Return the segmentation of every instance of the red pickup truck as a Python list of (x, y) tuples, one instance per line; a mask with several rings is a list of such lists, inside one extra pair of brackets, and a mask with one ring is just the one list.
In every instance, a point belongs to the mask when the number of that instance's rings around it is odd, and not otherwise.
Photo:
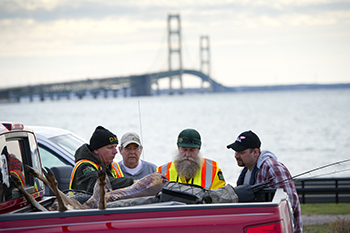
[(45, 207), (51, 206), (56, 197), (44, 197), (44, 186), (42, 182), (35, 179), (25, 172), (23, 164), (27, 164), (41, 172), (41, 162), (34, 133), (30, 130), (25, 128), (22, 124), (0, 123), (1, 174), (0, 228), (0, 232), (99, 232), (107, 231), (114, 232), (177, 232), (244, 232), (248, 233), (261, 232), (293, 232), (292, 214), (287, 194), (282, 189), (272, 190), (263, 190), (256, 193), (256, 198), (250, 202), (207, 204), (189, 204), (173, 201), (128, 207), (108, 208), (104, 210), (92, 209), (82, 210), (38, 212), (31, 206), (17, 189), (11, 186), (9, 179), (10, 174), (20, 177), (26, 190), (33, 196)]

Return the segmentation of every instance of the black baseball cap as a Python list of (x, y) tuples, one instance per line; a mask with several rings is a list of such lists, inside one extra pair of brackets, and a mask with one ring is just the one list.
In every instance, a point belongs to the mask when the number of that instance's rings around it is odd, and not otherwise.
[(231, 144), (227, 145), (227, 148), (230, 149), (230, 148), (238, 152), (243, 151), (249, 148), (256, 149), (254, 148), (258, 148), (259, 149), (261, 145), (261, 142), (259, 138), (255, 133), (250, 130), (248, 131), (243, 132), (237, 137), (236, 141)]

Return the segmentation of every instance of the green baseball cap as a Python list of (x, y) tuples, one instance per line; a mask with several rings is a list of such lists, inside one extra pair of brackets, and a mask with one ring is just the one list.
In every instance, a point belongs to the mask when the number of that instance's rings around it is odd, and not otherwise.
[(181, 147), (196, 148), (200, 148), (201, 146), (201, 138), (199, 133), (194, 129), (186, 129), (182, 131), (181, 131), (179, 135), (178, 136), (177, 145)]

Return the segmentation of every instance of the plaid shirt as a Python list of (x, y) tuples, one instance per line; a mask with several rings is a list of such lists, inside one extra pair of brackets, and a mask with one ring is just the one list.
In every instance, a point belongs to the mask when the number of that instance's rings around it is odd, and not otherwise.
[[(280, 162), (278, 161), (276, 157), (268, 156), (262, 156), (265, 153), (270, 153), (274, 156), (271, 152), (267, 151), (262, 151), (261, 157), (262, 157), (262, 161), (260, 161), (260, 166), (257, 168), (259, 169), (256, 175), (256, 183), (260, 183), (265, 181), (271, 178), (273, 178), (270, 184), (271, 185), (275, 184), (286, 179), (291, 178), (291, 175), (287, 168)], [(302, 232), (302, 219), (300, 205), (298, 196), (293, 180), (289, 180), (283, 183), (271, 187), (276, 188), (282, 188), (288, 195), (292, 206), (294, 218), (294, 222), (295, 232)], [(259, 165), (259, 160), (257, 164)]]

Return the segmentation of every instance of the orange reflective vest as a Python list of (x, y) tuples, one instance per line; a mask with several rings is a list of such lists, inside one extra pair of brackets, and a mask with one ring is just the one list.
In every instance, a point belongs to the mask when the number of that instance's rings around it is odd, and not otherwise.
[(17, 170), (11, 170), (10, 173), (11, 174), (16, 176), (20, 181), (23, 187), (24, 185), (25, 187), (25, 179), (22, 171), (15, 169)]
[(196, 176), (189, 181), (187, 182), (184, 178), (178, 177), (178, 174), (175, 168), (174, 162), (170, 162), (161, 166), (157, 168), (157, 172), (159, 172), (163, 174), (167, 177), (169, 181), (174, 181), (182, 183), (189, 183), (201, 186), (204, 188), (206, 188), (210, 189), (214, 181), (215, 176), (217, 175), (220, 170), (216, 161), (213, 161), (209, 159), (203, 159), (202, 167), (200, 171), (196, 175)]
[[(99, 167), (99, 165), (89, 160), (79, 160), (75, 165), (72, 171), (70, 180), (69, 189), (72, 189), (73, 185), (74, 176), (75, 176), (77, 168), (82, 164), (84, 163), (88, 163), (94, 166), (97, 171), (98, 171)], [(124, 177), (122, 176), (124, 176), (122, 171), (119, 166), (119, 164), (113, 161), (111, 165), (112, 165), (112, 169), (111, 171), (114, 178)]]

